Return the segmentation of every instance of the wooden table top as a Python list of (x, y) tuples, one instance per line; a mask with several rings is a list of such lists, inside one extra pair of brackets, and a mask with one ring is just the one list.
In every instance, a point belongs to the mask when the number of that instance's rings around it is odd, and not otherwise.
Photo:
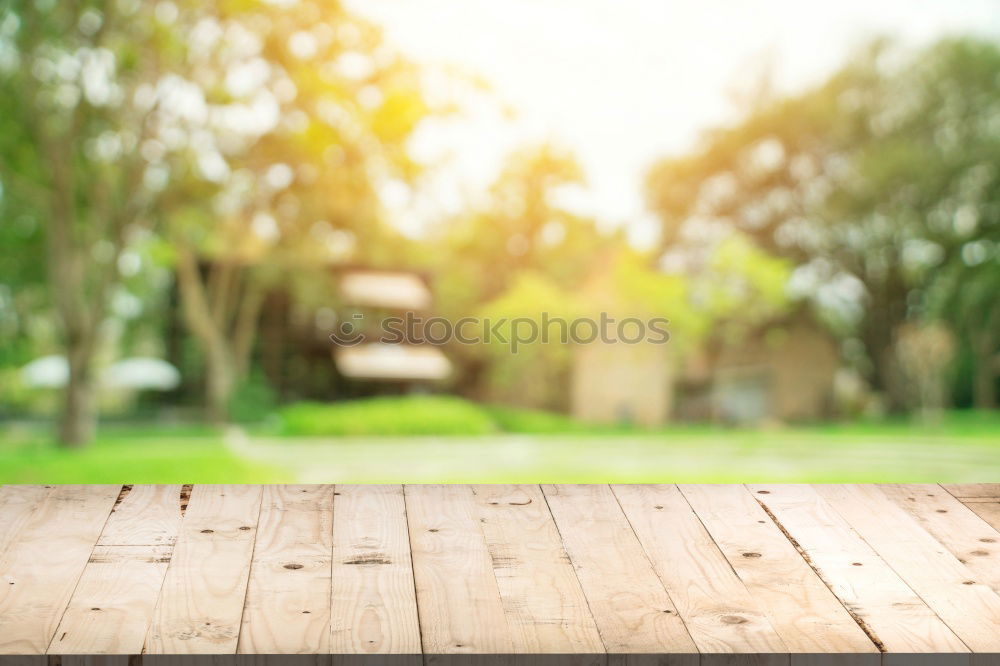
[(642, 660), (618, 655), (658, 655), (658, 664), (750, 663), (726, 655), (755, 655), (753, 664), (821, 663), (799, 655), (843, 655), (832, 663), (887, 664), (895, 653), (948, 653), (948, 663), (984, 663), (970, 653), (1000, 654), (1000, 484), (936, 485), (759, 485), (480, 485), (361, 486), (357, 485), (102, 485), (0, 486), (0, 655), (411, 655), (416, 662), (447, 661), (449, 655), (575, 655), (571, 663), (585, 665)]

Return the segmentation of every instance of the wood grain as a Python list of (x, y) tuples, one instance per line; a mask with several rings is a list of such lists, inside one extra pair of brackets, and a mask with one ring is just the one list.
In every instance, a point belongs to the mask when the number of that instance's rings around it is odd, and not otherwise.
[(911, 484), (871, 486), (568, 486), (550, 485), (460, 486), (0, 486), (0, 666), (428, 666), (709, 666), (735, 664), (817, 666), (941, 664), (1000, 666), (999, 502), (994, 485), (932, 486)]
[(544, 485), (543, 491), (598, 627), (608, 653), (628, 654), (643, 653), (682, 653), (672, 664), (697, 663), (697, 649), (677, 611), (631, 528), (610, 488), (605, 485)]
[(478, 485), (473, 487), (480, 520), (516, 652), (537, 654), (554, 653), (604, 653), (604, 647), (573, 567), (563, 548), (560, 536), (538, 485)]
[(141, 652), (181, 523), (180, 486), (125, 486), (103, 529), (49, 648), (49, 653), (67, 655), (132, 654)]
[(416, 598), (403, 487), (396, 485), (337, 485), (333, 526), (333, 570), (331, 635), (330, 646), (332, 652), (363, 655), (381, 654), (420, 655), (421, 647)]
[(242, 654), (302, 654), (327, 653), (329, 646), (331, 565), (334, 489), (332, 485), (273, 485), (264, 487), (237, 651)]
[(98, 541), (98, 546), (173, 546), (177, 539), (183, 514), (181, 508), (182, 501), (181, 497), (182, 485), (135, 485), (127, 487), (127, 491), (116, 506)]
[(998, 531), (1000, 531), (1000, 501), (995, 502), (991, 501), (989, 502), (964, 502), (965, 506), (975, 513), (978, 517)]
[(478, 509), (469, 486), (410, 485), (404, 488), (417, 601), (424, 652), (433, 655), (492, 653), (512, 654), (514, 647), (486, 543), (479, 524)]
[(146, 641), (146, 652), (153, 654), (231, 654), (236, 652), (262, 494), (261, 486), (196, 485), (192, 490), (186, 514), (154, 613)]
[(809, 485), (750, 484), (749, 488), (787, 534), (796, 542), (829, 587), (886, 651), (893, 653), (968, 653), (968, 648), (955, 634), (845, 520)]
[(18, 531), (17, 538), (0, 559), (0, 654), (44, 654), (52, 638), (120, 490), (120, 485), (86, 486), (73, 485), (54, 488), (37, 506)]
[(110, 547), (99, 546), (94, 550), (47, 652), (60, 655), (135, 654), (141, 652), (171, 554), (169, 546), (132, 546)]
[(878, 649), (743, 485), (681, 485), (680, 489), (721, 551), (764, 611), (786, 646), (794, 653), (867, 653), (874, 656), (866, 663), (878, 663)]
[(1000, 501), (1000, 483), (977, 483), (973, 484), (943, 484), (942, 487), (955, 497), (961, 499), (995, 500)]
[[(613, 489), (632, 527), (681, 616), (699, 650), (703, 653), (737, 653), (788, 654), (787, 647), (676, 487), (671, 485), (644, 486), (634, 485), (614, 485)], [(763, 657), (768, 663), (788, 663), (788, 659), (777, 656), (772, 659)]]
[(819, 493), (895, 571), (973, 652), (1000, 653), (1000, 597), (988, 586), (979, 581), (974, 574), (940, 543), (929, 534), (903, 509), (890, 500), (879, 488), (869, 485), (825, 485), (817, 487)]
[(0, 541), (0, 558), (4, 555), (8, 547), (18, 539), (21, 530), (28, 522), (29, 518), (52, 490), (52, 486), (42, 485), (5, 485), (0, 488)]
[(973, 573), (978, 580), (989, 586), (996, 592), (1000, 592), (1000, 532), (978, 516), (975, 512), (938, 486), (911, 484), (887, 484), (878, 486), (885, 494), (917, 520), (921, 527), (929, 533)]

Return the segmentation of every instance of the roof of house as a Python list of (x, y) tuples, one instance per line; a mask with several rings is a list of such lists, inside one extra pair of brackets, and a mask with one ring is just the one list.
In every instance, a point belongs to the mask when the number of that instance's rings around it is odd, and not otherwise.
[(424, 310), (430, 306), (432, 297), (430, 291), (425, 283), (418, 275), (406, 272), (380, 271), (363, 269), (347, 271), (341, 277), (339, 286), (342, 297), (350, 305), (409, 310)]
[(451, 373), (451, 363), (438, 347), (426, 345), (421, 346), (377, 343), (373, 343), (349, 347), (340, 347), (333, 352), (338, 370), (345, 376), (358, 379), (395, 380), (438, 380), (446, 378)]

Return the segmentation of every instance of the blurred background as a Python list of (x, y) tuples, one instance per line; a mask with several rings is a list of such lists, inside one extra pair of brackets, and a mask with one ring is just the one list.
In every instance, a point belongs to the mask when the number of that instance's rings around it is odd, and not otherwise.
[[(404, 0), (35, 0), (0, 4), (0, 482), (480, 481), (983, 481), (1000, 475), (1000, 2), (733, 2)], [(329, 337), (349, 325), (371, 334), (390, 316), (447, 318), (662, 317), (670, 320), (668, 345), (532, 342), (513, 352), (503, 342), (337, 346)]]

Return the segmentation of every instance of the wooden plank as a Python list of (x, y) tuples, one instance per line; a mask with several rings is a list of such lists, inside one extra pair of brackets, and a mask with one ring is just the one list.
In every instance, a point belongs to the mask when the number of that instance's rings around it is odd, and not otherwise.
[(404, 488), (417, 601), (424, 653), (435, 655), (491, 653), (510, 654), (514, 648), (488, 550), (480, 527), (474, 497), (468, 486), (411, 485)]
[(998, 531), (1000, 531), (1000, 501), (996, 502), (973, 502), (964, 503), (966, 507), (975, 513), (978, 517)]
[[(22, 641), (8, 652), (61, 655), (62, 666), (178, 666), (192, 659), (207, 666), (372, 666), (470, 666), (564, 666), (638, 666), (752, 664), (803, 666), (867, 664), (879, 657), (852, 617), (887, 650), (883, 664), (954, 663), (996, 666), (997, 654), (968, 654), (967, 642), (990, 651), (999, 624), (982, 620), (999, 606), (996, 540), (1000, 503), (981, 493), (961, 501), (937, 486), (724, 486), (526, 486), (368, 486), (196, 486), (183, 521), (181, 486), (87, 487), (0, 487), (0, 641)], [(39, 648), (26, 647), (23, 634), (45, 636)], [(25, 666), (45, 666), (45, 657), (25, 657)]]
[(880, 489), (871, 485), (817, 485), (818, 492), (894, 570), (953, 631), (974, 652), (1000, 653), (1000, 597), (989, 586), (978, 581), (973, 573), (928, 533), (903, 509), (890, 500)]
[(332, 652), (363, 655), (382, 654), (420, 655), (421, 647), (416, 598), (403, 487), (398, 485), (337, 485), (334, 507), (332, 609), (330, 647)]
[(183, 514), (181, 508), (182, 485), (159, 485), (145, 484), (124, 487), (127, 491), (116, 506), (98, 542), (97, 546), (173, 546), (177, 539)]
[(605, 649), (573, 567), (563, 548), (561, 539), (539, 485), (476, 485), (472, 490), (476, 498), (480, 519), (516, 652), (533, 654), (604, 653)]
[(614, 654), (657, 653), (680, 653), (669, 664), (698, 664), (697, 649), (667, 592), (653, 569), (608, 485), (544, 485), (543, 491), (594, 617), (607, 651)]
[(146, 652), (153, 654), (231, 654), (236, 652), (261, 500), (261, 486), (252, 485), (196, 485), (192, 490), (186, 514), (154, 613), (146, 641)]
[(136, 654), (141, 651), (181, 523), (180, 486), (145, 486), (124, 486), (100, 536), (49, 648), (49, 653), (65, 655)]
[(264, 487), (238, 648), (240, 654), (298, 654), (327, 653), (329, 644), (332, 531), (334, 490), (332, 485), (270, 485)]
[(968, 649), (951, 630), (891, 568), (810, 485), (750, 484), (749, 488), (787, 534), (793, 539), (828, 586), (885, 650), (891, 653), (967, 653)]
[(0, 488), (0, 558), (4, 554), (11, 543), (15, 542), (21, 530), (28, 522), (31, 516), (52, 490), (53, 486), (45, 485), (5, 485)]
[(37, 507), (18, 532), (17, 539), (0, 559), (0, 654), (43, 654), (50, 642), (119, 493), (120, 485), (73, 485), (54, 488)]
[(886, 495), (910, 514), (916, 521), (974, 574), (978, 580), (1000, 593), (1000, 532), (979, 517), (976, 513), (940, 487), (935, 485), (905, 484), (885, 484), (878, 486)]
[(671, 485), (614, 485), (613, 490), (646, 553), (676, 606), (696, 645), (702, 653), (761, 653), (765, 663), (788, 663), (786, 646), (676, 487)]
[(784, 643), (792, 653), (867, 653), (872, 656), (866, 660), (859, 657), (854, 663), (876, 663), (880, 661), (878, 649), (743, 485), (680, 485), (680, 489), (710, 535), (766, 615)]
[(943, 488), (958, 499), (975, 499), (1000, 500), (1000, 483), (977, 483), (973, 484), (943, 484)]
[(170, 558), (170, 546), (133, 546), (111, 547), (98, 546), (92, 554), (82, 575), (68, 607), (48, 648), (48, 653), (60, 655), (135, 654), (141, 652), (152, 614)]

